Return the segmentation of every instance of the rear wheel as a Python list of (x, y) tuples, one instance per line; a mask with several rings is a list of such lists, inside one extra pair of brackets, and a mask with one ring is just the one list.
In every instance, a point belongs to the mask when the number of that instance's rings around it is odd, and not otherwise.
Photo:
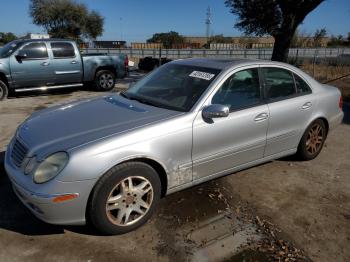
[(112, 71), (108, 70), (101, 70), (97, 72), (95, 78), (95, 83), (97, 90), (102, 91), (109, 91), (113, 89), (115, 85), (116, 80), (116, 76), (115, 75)]
[(0, 101), (6, 99), (8, 95), (8, 88), (6, 84), (2, 81), (0, 79)]
[(121, 234), (129, 232), (143, 225), (151, 216), (161, 196), (161, 185), (159, 177), (155, 170), (148, 165), (140, 162), (128, 162), (120, 165), (107, 172), (100, 180), (95, 187), (90, 202), (89, 213), (92, 224), (100, 231), (107, 234)]
[(320, 119), (317, 119), (308, 127), (303, 136), (298, 147), (298, 154), (302, 159), (303, 160), (311, 160), (315, 158), (321, 151), (323, 147), (326, 138), (327, 132), (327, 130), (324, 121)]

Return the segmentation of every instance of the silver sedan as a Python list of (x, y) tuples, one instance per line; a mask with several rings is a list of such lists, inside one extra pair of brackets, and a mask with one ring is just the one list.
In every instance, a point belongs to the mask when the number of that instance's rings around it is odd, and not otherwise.
[(124, 92), (62, 105), (36, 112), (20, 125), (6, 152), (5, 167), (18, 197), (38, 218), (51, 224), (82, 225), (88, 220), (100, 230), (108, 234), (121, 234), (135, 229), (145, 223), (153, 213), (161, 197), (197, 184), (278, 158), (297, 153), (301, 160), (311, 160), (319, 154), (329, 131), (342, 122), (343, 116), (341, 95), (338, 89), (319, 83), (299, 69), (287, 64), (255, 60), (188, 59), (171, 62), (155, 70)]

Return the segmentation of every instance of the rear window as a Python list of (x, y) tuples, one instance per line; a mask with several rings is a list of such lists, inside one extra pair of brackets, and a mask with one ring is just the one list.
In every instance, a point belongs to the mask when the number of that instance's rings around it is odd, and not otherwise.
[(59, 42), (52, 42), (51, 45), (52, 50), (54, 58), (70, 58), (75, 57), (75, 50), (72, 44), (71, 43)]
[(287, 98), (296, 94), (296, 92), (293, 75), (290, 71), (280, 68), (269, 67), (265, 68), (262, 68), (262, 72), (264, 77), (265, 82), (265, 86), (267, 90), (267, 94), (269, 98), (273, 100), (276, 99), (282, 99)]
[(295, 74), (294, 75), (295, 82), (296, 86), (296, 89), (298, 94), (306, 94), (311, 93), (311, 89), (307, 83), (299, 76)]

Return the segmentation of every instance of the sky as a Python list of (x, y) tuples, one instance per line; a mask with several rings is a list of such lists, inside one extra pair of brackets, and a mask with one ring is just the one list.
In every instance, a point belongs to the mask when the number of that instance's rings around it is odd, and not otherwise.
[[(91, 9), (97, 10), (105, 19), (104, 34), (98, 39), (103, 40), (125, 40), (129, 42), (142, 42), (151, 37), (154, 33), (161, 32), (176, 31), (185, 36), (204, 36), (206, 31), (205, 22), (207, 6), (211, 6), (212, 16), (211, 34), (223, 34), (226, 36), (238, 36), (242, 33), (234, 28), (234, 23), (237, 18), (229, 12), (229, 8), (225, 7), (224, 0), (110, 0), (77, 0), (86, 4)], [(302, 25), (300, 30), (305, 33), (313, 34), (316, 29), (325, 27), (329, 35), (337, 35), (341, 34), (346, 35), (350, 30), (350, 0), (326, 0), (311, 13), (307, 16)], [(32, 24), (32, 20), (29, 16), (29, 0), (3, 0), (1, 4), (0, 15), (0, 32), (12, 32), (20, 36), (30, 33), (43, 33), (43, 29)]]

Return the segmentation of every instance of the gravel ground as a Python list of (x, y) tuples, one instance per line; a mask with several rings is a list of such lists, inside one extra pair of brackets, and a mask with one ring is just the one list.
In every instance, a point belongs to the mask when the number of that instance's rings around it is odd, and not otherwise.
[[(49, 260), (62, 261), (102, 261), (106, 260), (127, 261), (243, 261), (262, 261), (285, 258), (301, 260), (328, 261), (350, 261), (350, 161), (350, 125), (344, 123), (330, 134), (323, 150), (317, 159), (309, 162), (299, 162), (291, 157), (278, 160), (227, 176), (169, 196), (163, 199), (153, 218), (145, 226), (134, 232), (121, 236), (101, 236), (90, 227), (59, 227), (46, 224), (36, 219), (19, 202), (13, 193), (3, 168), (0, 169), (0, 261), (45, 261)], [(0, 103), (0, 163), (3, 158), (6, 147), (17, 126), (32, 112), (52, 105), (82, 98), (98, 96), (105, 94), (84, 90), (70, 90), (46, 94), (27, 94)], [(135, 73), (117, 85), (116, 89), (123, 88), (142, 75)]]

